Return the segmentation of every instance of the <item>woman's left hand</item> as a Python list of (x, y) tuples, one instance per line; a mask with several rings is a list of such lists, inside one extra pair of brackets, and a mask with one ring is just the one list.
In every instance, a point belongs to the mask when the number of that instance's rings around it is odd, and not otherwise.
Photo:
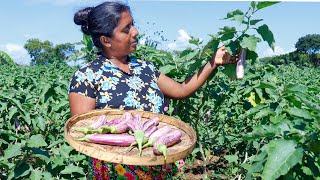
[(222, 47), (220, 47), (212, 57), (210, 61), (212, 62), (210, 63), (214, 63), (217, 66), (227, 64), (232, 64), (238, 61), (238, 57), (231, 56), (225, 48), (223, 45)]

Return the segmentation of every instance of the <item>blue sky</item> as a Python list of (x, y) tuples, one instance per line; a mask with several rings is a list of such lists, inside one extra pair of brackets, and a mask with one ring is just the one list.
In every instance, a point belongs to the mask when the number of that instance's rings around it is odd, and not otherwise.
[[(73, 23), (73, 16), (76, 11), (84, 7), (96, 5), (104, 1), (100, 0), (9, 0), (1, 2), (0, 13), (1, 20), (0, 39), (0, 50), (7, 52), (18, 64), (29, 64), (30, 59), (23, 46), (29, 38), (37, 38), (43, 41), (48, 40), (56, 44), (70, 42), (78, 42), (83, 38), (78, 26)], [(245, 12), (250, 5), (250, 1), (178, 1), (130, 0), (128, 2), (131, 8), (138, 30), (142, 33), (152, 36), (154, 32), (159, 31), (168, 40), (162, 43), (160, 47), (164, 49), (180, 49), (188, 46), (187, 40), (189, 35), (203, 39), (205, 41), (209, 38), (208, 34), (216, 34), (219, 28), (230, 25), (230, 21), (221, 20), (228, 12), (239, 9)], [(290, 2), (286, 1), (264, 9), (256, 13), (255, 18), (259, 18), (263, 19), (263, 23), (267, 24), (274, 35), (276, 41), (275, 46), (275, 52), (272, 52), (267, 43), (263, 42), (258, 45), (257, 50), (260, 57), (270, 56), (290, 52), (294, 50), (294, 45), (300, 37), (310, 34), (320, 34), (320, 25), (319, 21), (320, 13), (320, 2), (310, 1)], [(160, 38), (154, 37), (155, 41)]]

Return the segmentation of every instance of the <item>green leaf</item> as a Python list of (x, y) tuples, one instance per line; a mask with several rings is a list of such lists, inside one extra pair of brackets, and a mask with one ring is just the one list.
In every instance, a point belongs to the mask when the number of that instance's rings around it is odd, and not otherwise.
[(87, 52), (88, 51), (92, 51), (93, 49), (93, 43), (91, 39), (91, 36), (87, 35), (83, 33), (83, 42), (86, 47)]
[(274, 46), (275, 40), (272, 32), (271, 32), (266, 24), (264, 24), (258, 28), (257, 31), (260, 34), (264, 41), (266, 41), (271, 49), (274, 51)]
[(268, 145), (268, 156), (262, 175), (262, 179), (269, 180), (277, 179), (279, 177), (288, 173), (289, 170), (298, 163), (301, 163), (303, 155), (303, 149), (301, 148), (296, 148), (297, 144), (295, 142), (286, 140), (272, 140)]
[(66, 158), (70, 158), (69, 157), (70, 152), (74, 149), (73, 148), (65, 144), (63, 144), (59, 150), (60, 153), (62, 157)]
[(45, 84), (40, 85), (42, 86), (42, 90), (40, 96), (39, 94), (39, 98), (40, 98), (42, 103), (45, 103), (46, 98), (45, 95), (49, 90), (51, 87), (51, 85), (47, 83)]
[(239, 42), (237, 41), (224, 41), (223, 44), (225, 45), (225, 49), (233, 56), (235, 56), (237, 51), (238, 50), (240, 46), (239, 47)]
[(191, 44), (198, 45), (202, 44), (201, 43), (200, 39), (192, 36), (190, 36), (191, 38), (188, 42)]
[(225, 41), (229, 40), (233, 38), (236, 32), (236, 28), (235, 27), (224, 26), (224, 27), (219, 29), (221, 30), (217, 33), (222, 36), (220, 38), (221, 41)]
[(273, 114), (273, 113), (270, 109), (264, 108), (266, 109), (263, 109), (256, 114), (253, 118), (254, 119), (260, 119), (269, 115), (269, 114)]
[(30, 180), (41, 180), (42, 178), (42, 171), (38, 170), (34, 170), (34, 172), (33, 170), (30, 176)]
[(287, 85), (285, 91), (286, 92), (290, 92), (294, 93), (297, 92), (306, 93), (308, 92), (308, 88), (304, 85), (300, 84), (293, 84), (291, 83)]
[(52, 167), (53, 169), (57, 167), (58, 166), (60, 166), (64, 165), (64, 159), (59, 156), (55, 156), (57, 157), (51, 157), (50, 159), (52, 163)]
[(80, 154), (74, 155), (69, 158), (76, 162), (78, 162), (86, 159), (86, 156)]
[(251, 9), (253, 9), (253, 11), (256, 7), (256, 3), (257, 2), (253, 1), (250, 3)]
[(250, 36), (248, 37), (244, 37), (240, 43), (240, 45), (242, 48), (246, 48), (250, 50), (251, 51), (256, 51), (256, 49), (257, 43), (261, 41), (260, 38), (254, 36)]
[[(4, 113), (2, 112), (7, 108), (8, 104), (9, 103), (1, 102), (0, 105), (0, 113)], [(0, 96), (1, 98), (1, 94)]]
[(219, 41), (217, 37), (212, 35), (210, 35), (211, 38), (208, 42), (204, 47), (203, 49), (205, 49), (203, 50), (209, 49), (213, 52), (215, 52), (217, 50), (219, 43)]
[(195, 61), (194, 63), (190, 65), (188, 72), (188, 74), (192, 75), (193, 74), (194, 74), (196, 70), (200, 68), (202, 65), (202, 60), (198, 59), (200, 60)]
[(232, 80), (235, 80), (236, 78), (236, 64), (227, 64), (222, 67), (224, 67), (223, 72), (225, 74)]
[(23, 177), (27, 175), (32, 171), (32, 167), (30, 165), (26, 163), (22, 163), (21, 165), (15, 167), (14, 172), (14, 177), (16, 178)]
[(233, 163), (233, 162), (237, 163), (238, 159), (238, 156), (236, 155), (225, 155), (224, 157), (228, 162), (229, 163)]
[(244, 14), (241, 10), (237, 9), (237, 10), (227, 13), (227, 17), (223, 18), (224, 19), (234, 18), (234, 16), (239, 15), (243, 15)]
[(241, 25), (242, 24), (245, 17), (245, 15), (236, 15), (235, 14), (234, 19), (238, 24), (239, 25)]
[(31, 148), (33, 153), (34, 153), (33, 156), (38, 158), (46, 162), (47, 163), (48, 163), (50, 156), (48, 152), (44, 150), (37, 148)]
[(18, 109), (15, 107), (11, 107), (13, 108), (10, 108), (8, 115), (7, 119), (8, 118), (10, 121), (14, 115), (18, 112)]
[(21, 149), (22, 145), (19, 143), (15, 143), (17, 144), (12, 145), (14, 144), (9, 144), (7, 149), (4, 150), (4, 158), (7, 159), (21, 155), (22, 153)]
[(246, 173), (246, 178), (244, 179), (248, 180), (251, 180), (254, 173), (259, 172), (261, 172), (263, 169), (263, 164), (265, 161), (265, 160), (263, 161), (259, 161), (251, 165), (250, 168), (246, 169), (249, 171)]
[(194, 58), (196, 57), (194, 56), (197, 56), (199, 52), (199, 50), (196, 50), (192, 51), (181, 57), (179, 58), (181, 58), (183, 62), (187, 63), (188, 62)]
[(48, 172), (44, 172), (43, 175), (43, 179), (47, 180), (51, 180), (52, 179), (53, 180), (54, 179), (50, 173)]
[(259, 125), (255, 127), (254, 127), (252, 132), (247, 133), (243, 135), (243, 138), (246, 140), (251, 140), (266, 137), (270, 137), (274, 136), (282, 131), (281, 130), (279, 127), (278, 127), (274, 125), (269, 125), (271, 126), (265, 125)]
[(252, 19), (254, 20), (250, 20), (249, 24), (250, 22), (250, 25), (255, 25), (259, 22), (263, 20), (264, 19)]
[(309, 176), (312, 176), (314, 174), (312, 172), (308, 167), (304, 166), (300, 169), (302, 169), (303, 173)]
[(256, 113), (262, 109), (266, 107), (266, 105), (258, 104), (257, 106), (252, 108), (247, 111), (246, 110), (246, 115), (250, 116), (251, 115), (255, 114)]
[(263, 93), (261, 88), (255, 88), (254, 87), (255, 91), (260, 99), (263, 99)]
[(75, 173), (75, 172), (80, 174), (85, 175), (83, 168), (76, 166), (73, 165), (69, 165), (65, 167), (65, 169), (61, 171), (61, 174), (70, 174)]
[(277, 88), (276, 84), (268, 82), (260, 82), (260, 84), (256, 87), (263, 88), (268, 88), (276, 90)]
[[(22, 111), (22, 113), (26, 114), (26, 112), (22, 107), (22, 105), (19, 100), (15, 99), (11, 99), (12, 102), (17, 106), (20, 111)], [(30, 125), (30, 124), (29, 123), (29, 125)]]
[(265, 90), (268, 95), (272, 98), (276, 100), (279, 98), (279, 94), (276, 90), (268, 88), (265, 89)]
[(257, 5), (257, 9), (259, 10), (273, 5), (278, 3), (280, 2), (273, 2), (265, 1), (263, 2), (258, 2)]
[(31, 136), (31, 137), (27, 142), (27, 146), (30, 147), (38, 147), (47, 146), (47, 144), (43, 138), (41, 134), (39, 134), (35, 135)]
[(285, 112), (288, 112), (290, 115), (299, 117), (307, 119), (312, 119), (312, 115), (307, 111), (303, 109), (299, 109), (295, 107), (291, 107)]
[(46, 125), (45, 118), (44, 120), (41, 116), (37, 116), (39, 117), (36, 117), (35, 122), (36, 120), (36, 126), (42, 131), (46, 130), (45, 129), (45, 123)]
[(170, 73), (174, 68), (175, 70), (175, 66), (173, 65), (167, 64), (169, 65), (162, 66), (159, 70), (161, 73), (166, 74)]
[(16, 65), (16, 64), (13, 60), (8, 54), (3, 51), (0, 50), (0, 64), (2, 64), (2, 60), (3, 61), (8, 64)]
[(301, 108), (302, 107), (302, 103), (299, 99), (298, 97), (291, 95), (293, 96), (285, 96), (285, 100), (286, 99), (290, 102), (294, 104), (294, 106), (299, 107), (297, 108)]

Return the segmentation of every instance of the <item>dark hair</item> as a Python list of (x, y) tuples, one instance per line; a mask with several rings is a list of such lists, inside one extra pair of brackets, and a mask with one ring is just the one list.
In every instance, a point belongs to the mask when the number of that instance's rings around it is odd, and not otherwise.
[(82, 32), (86, 34), (91, 36), (94, 44), (97, 48), (102, 48), (102, 45), (99, 39), (102, 35), (109, 37), (112, 37), (113, 31), (117, 26), (122, 12), (126, 11), (130, 11), (130, 7), (120, 2), (109, 1), (111, 2), (105, 2), (95, 7), (88, 7), (81, 10), (75, 13), (74, 18), (74, 23), (81, 26)]

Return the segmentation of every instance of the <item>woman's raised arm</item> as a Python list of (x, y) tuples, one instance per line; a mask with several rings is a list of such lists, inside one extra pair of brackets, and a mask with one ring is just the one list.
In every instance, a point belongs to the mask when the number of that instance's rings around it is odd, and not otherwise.
[(191, 95), (203, 85), (210, 75), (219, 65), (235, 63), (238, 59), (239, 58), (233, 57), (223, 48), (225, 47), (220, 47), (217, 51), (212, 57), (210, 61), (205, 65), (195, 74), (191, 77), (185, 80), (184, 82), (180, 83), (177, 82), (163, 74), (161, 74), (158, 80), (158, 85), (163, 94), (170, 98), (175, 99), (182, 99), (186, 98)]

